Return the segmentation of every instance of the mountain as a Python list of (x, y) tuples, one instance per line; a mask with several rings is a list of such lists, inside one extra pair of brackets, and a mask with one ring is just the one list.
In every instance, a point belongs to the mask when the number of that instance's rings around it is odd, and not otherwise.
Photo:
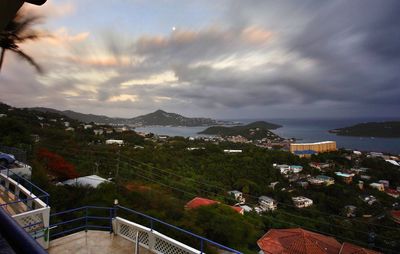
[(397, 138), (400, 138), (400, 121), (389, 121), (387, 122), (370, 122), (357, 124), (349, 127), (340, 128), (331, 130), (328, 132), (343, 136), (369, 137)]
[(279, 125), (262, 121), (258, 121), (246, 125), (234, 126), (230, 127), (222, 126), (213, 126), (206, 129), (198, 133), (201, 134), (215, 135), (224, 136), (235, 136), (239, 135), (244, 137), (250, 140), (257, 140), (265, 138), (272, 139), (277, 139), (281, 138), (269, 130), (274, 130), (283, 126)]
[(85, 114), (68, 110), (62, 111), (49, 108), (38, 107), (30, 109), (44, 112), (48, 112), (57, 113), (68, 117), (73, 119), (88, 123), (93, 122), (97, 123), (110, 124), (122, 124), (138, 126), (148, 126), (152, 125), (169, 126), (208, 126), (213, 125), (224, 124), (224, 122), (220, 122), (209, 118), (193, 118), (185, 117), (181, 115), (174, 113), (169, 113), (162, 110), (158, 110), (154, 112), (136, 117), (132, 118), (116, 118), (108, 117), (103, 115)]
[(147, 126), (150, 125), (175, 126), (206, 126), (218, 124), (222, 123), (209, 118), (190, 118), (174, 113), (169, 113), (162, 110), (158, 110), (154, 112), (146, 115), (138, 116), (129, 120), (133, 121), (137, 125)]

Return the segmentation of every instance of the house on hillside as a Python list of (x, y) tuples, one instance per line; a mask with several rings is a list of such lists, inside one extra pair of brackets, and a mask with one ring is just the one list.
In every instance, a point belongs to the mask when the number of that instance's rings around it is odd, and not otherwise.
[(238, 149), (234, 150), (235, 149), (226, 149), (225, 148), (224, 153), (242, 153), (243, 151)]
[(259, 207), (264, 211), (273, 211), (277, 209), (277, 202), (273, 199), (269, 197), (265, 196), (260, 196), (258, 200), (259, 202)]
[(315, 177), (313, 177), (308, 179), (308, 182), (312, 185), (323, 185), (328, 186), (334, 184), (335, 182), (333, 178), (328, 176), (323, 175), (319, 175)]
[(303, 169), (303, 167), (301, 166), (296, 165), (292, 165), (280, 164), (282, 165), (277, 164), (273, 164), (273, 168), (274, 167), (280, 170), (280, 173), (284, 175), (292, 174), (296, 174), (301, 172)]
[(292, 197), (293, 204), (298, 208), (305, 208), (313, 205), (313, 200), (305, 197), (303, 196), (298, 196), (296, 197)]
[(342, 244), (332, 237), (299, 228), (289, 228), (287, 229), (271, 229), (257, 241), (257, 245), (259, 246), (260, 250), (259, 254), (287, 254), (291, 253), (302, 254), (381, 254), (381, 253), (352, 244), (345, 242)]
[(105, 143), (109, 145), (111, 145), (115, 144), (120, 146), (124, 144), (124, 141), (122, 140), (108, 139), (110, 140), (106, 140)]
[(231, 190), (233, 191), (229, 191), (228, 194), (234, 197), (237, 202), (238, 200), (239, 204), (244, 204), (245, 202), (245, 198), (243, 197), (243, 193), (239, 191), (235, 190)]
[(93, 131), (95, 135), (102, 135), (104, 131), (103, 129), (94, 129)]
[(341, 245), (335, 238), (316, 233), (299, 228), (290, 228), (288, 229), (271, 229), (257, 241), (257, 244), (261, 250), (260, 254), (280, 254), (285, 253), (308, 254), (338, 254), (341, 248)]
[(373, 188), (379, 191), (384, 191), (385, 189), (384, 185), (381, 183), (372, 183), (369, 185), (372, 189)]
[(110, 181), (99, 176), (95, 175), (91, 175), (89, 176), (80, 177), (76, 178), (67, 180), (61, 183), (62, 185), (77, 186), (86, 186), (94, 188), (96, 188), (101, 184), (110, 182)]
[(349, 184), (352, 182), (354, 174), (350, 174), (339, 172), (335, 172), (335, 175), (339, 177), (344, 183)]

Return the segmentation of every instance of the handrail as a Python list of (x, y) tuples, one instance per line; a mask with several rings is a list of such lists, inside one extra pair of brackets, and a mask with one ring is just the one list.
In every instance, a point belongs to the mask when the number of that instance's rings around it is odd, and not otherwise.
[[(115, 208), (108, 207), (90, 206), (84, 206), (67, 210), (51, 214), (50, 213), (50, 218), (55, 218), (55, 217), (69, 214), (77, 212), (85, 212), (85, 215), (80, 217), (71, 219), (64, 221), (58, 222), (50, 225), (50, 239), (59, 236), (65, 235), (65, 234), (80, 230), (85, 229), (85, 231), (91, 228), (98, 229), (106, 230), (112, 232), (112, 226), (113, 212)], [(51, 230), (56, 228), (60, 226), (67, 225), (79, 221), (84, 221), (83, 227), (81, 224), (78, 226), (64, 230), (60, 232), (52, 233)], [(88, 209), (94, 209), (109, 210), (109, 217), (101, 216), (94, 216), (88, 215)], [(110, 225), (108, 226), (90, 225), (88, 220), (109, 221)]]
[[(118, 205), (116, 207), (135, 214), (142, 216), (147, 219), (151, 220), (151, 224), (153, 227), (153, 221), (157, 222), (171, 228), (192, 236), (200, 240), (201, 240), (201, 253), (205, 253), (203, 251), (203, 243), (206, 242), (216, 246), (224, 250), (234, 253), (238, 254), (242, 254), (242, 253), (238, 251), (223, 245), (211, 240), (193, 233), (189, 231), (176, 226), (170, 224), (150, 216), (145, 214), (125, 207)], [(151, 230), (153, 230), (152, 227)]]
[[(46, 199), (44, 201), (47, 207), (49, 204), (49, 200), (50, 194), (45, 191), (41, 188), (25, 178), (17, 174), (8, 168), (3, 167), (5, 166), (0, 166), (0, 173), (2, 170), (6, 170), (6, 174), (1, 173), (1, 174), (6, 176), (6, 177), (11, 179), (17, 182), (18, 185), (21, 185), (27, 189), (31, 195), (34, 194), (35, 196), (34, 198), (26, 199), (19, 199), (16, 201), (11, 202), (3, 204), (1, 204), (1, 206), (9, 204), (19, 203), (20, 202), (34, 200), (44, 198)], [(40, 194), (39, 195), (35, 195), (33, 191), (34, 187)], [(16, 180), (12, 178), (14, 175), (17, 179)], [(9, 189), (8, 189), (4, 186), (5, 189), (9, 191)]]
[[(193, 233), (189, 231), (176, 226), (170, 224), (158, 219), (137, 211), (118, 205), (117, 205), (112, 207), (86, 206), (75, 208), (60, 212), (51, 214), (50, 217), (53, 218), (60, 215), (64, 215), (80, 211), (85, 211), (85, 215), (80, 217), (56, 223), (50, 225), (50, 238), (52, 238), (83, 229), (88, 230), (89, 228), (104, 229), (109, 230), (111, 233), (113, 229), (111, 225), (112, 221), (115, 217), (117, 209), (121, 209), (126, 211), (130, 213), (138, 215), (150, 220), (151, 224), (150, 230), (153, 231), (153, 222), (156, 222), (178, 231), (184, 233), (193, 237), (200, 240), (200, 252), (203, 253), (204, 243), (208, 243), (221, 249), (232, 253), (239, 254), (243, 253), (228, 247), (206, 238)], [(73, 228), (67, 229), (61, 232), (51, 233), (51, 229), (57, 228), (59, 226), (64, 225), (83, 220), (85, 220), (85, 225), (81, 225)], [(92, 216), (88, 215), (88, 209), (97, 209), (108, 210), (110, 214), (110, 217), (96, 216)], [(106, 226), (92, 225), (88, 224), (88, 219), (97, 220), (104, 220), (102, 221), (110, 220), (110, 226)]]

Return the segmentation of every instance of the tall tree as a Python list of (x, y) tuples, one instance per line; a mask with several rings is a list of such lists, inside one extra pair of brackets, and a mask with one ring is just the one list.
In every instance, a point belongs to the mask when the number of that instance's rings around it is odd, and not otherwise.
[(4, 30), (0, 32), (0, 46), (1, 50), (0, 57), (0, 72), (3, 63), (6, 51), (8, 50), (15, 53), (20, 57), (30, 63), (39, 73), (43, 73), (42, 69), (31, 56), (28, 55), (20, 49), (19, 45), (27, 41), (31, 40), (35, 40), (40, 37), (40, 33), (31, 27), (40, 21), (40, 17), (36, 16), (29, 15), (26, 13), (20, 11), (8, 24)]

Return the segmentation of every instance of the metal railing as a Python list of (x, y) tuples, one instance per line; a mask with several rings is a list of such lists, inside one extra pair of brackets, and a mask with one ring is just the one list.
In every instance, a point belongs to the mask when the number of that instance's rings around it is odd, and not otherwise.
[[(222, 250), (229, 253), (242, 254), (238, 251), (186, 230), (145, 214), (119, 205), (116, 206), (112, 207), (86, 206), (55, 213), (50, 215), (50, 238), (51, 240), (81, 231), (87, 231), (93, 229), (101, 230), (116, 234), (141, 246), (152, 250), (156, 253), (176, 253), (172, 251), (164, 251), (157, 249), (167, 245), (169, 249), (179, 249), (185, 253), (205, 253), (205, 248), (210, 247), (216, 249)], [(193, 246), (197, 241), (197, 248), (193, 248), (187, 245), (176, 239), (166, 236), (165, 232), (174, 232), (184, 235), (185, 240), (191, 238), (190, 242)], [(116, 213), (126, 212), (129, 218), (129, 215), (138, 216), (138, 220), (143, 223), (146, 221), (149, 223), (149, 227), (118, 217)], [(164, 230), (162, 233), (156, 230), (156, 225), (162, 225)], [(157, 230), (162, 230), (161, 226)], [(137, 238), (138, 234), (142, 237)]]
[[(0, 186), (4, 189), (4, 193), (10, 193), (14, 195), (15, 200), (8, 202), (0, 204), (0, 207), (8, 208), (6, 207), (8, 206), (20, 203), (24, 203), (27, 207), (28, 211), (34, 209), (33, 205), (34, 201), (39, 201), (35, 203), (40, 203), (44, 202), (46, 207), (49, 205), (49, 199), (50, 195), (45, 191), (30, 181), (19, 175), (14, 172), (8, 168), (0, 166)], [(24, 196), (22, 198), (19, 196)]]
[(155, 228), (155, 224), (157, 223), (161, 225), (166, 226), (167, 229), (171, 229), (178, 232), (182, 233), (193, 238), (198, 241), (198, 245), (200, 250), (200, 253), (204, 253), (204, 252), (206, 245), (212, 246), (218, 249), (237, 254), (241, 254), (241, 252), (223, 245), (211, 240), (193, 233), (189, 231), (173, 225), (158, 219), (137, 211), (118, 205), (117, 204), (116, 208), (127, 212), (133, 214), (137, 215), (149, 221), (150, 226), (150, 230), (153, 231)]
[(15, 173), (11, 170), (7, 168), (0, 168), (0, 194), (3, 202), (0, 204), (0, 208), (9, 214), (20, 226), (23, 229), (33, 237), (43, 248), (47, 248), (49, 241), (48, 236), (49, 216), (50, 212), (49, 201), (49, 194), (39, 187), (23, 177)]
[[(96, 229), (112, 232), (112, 221), (114, 214), (115, 209), (108, 207), (89, 206), (85, 206), (56, 213), (50, 215), (50, 239), (54, 239), (60, 237), (83, 230)], [(98, 211), (103, 212), (103, 214), (99, 215)], [(105, 210), (106, 214), (104, 214)]]

